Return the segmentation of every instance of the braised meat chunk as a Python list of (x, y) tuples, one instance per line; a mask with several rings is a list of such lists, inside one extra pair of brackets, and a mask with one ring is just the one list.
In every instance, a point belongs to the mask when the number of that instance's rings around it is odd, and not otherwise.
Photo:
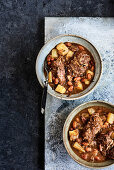
[(54, 62), (54, 66), (56, 67), (57, 71), (57, 75), (59, 79), (61, 85), (63, 85), (65, 82), (66, 81), (65, 76), (65, 69), (63, 59), (61, 56), (60, 58), (59, 58), (55, 61)]
[(91, 59), (89, 55), (82, 52), (83, 53), (78, 54), (80, 55), (74, 56), (74, 57), (69, 66), (69, 70), (68, 71), (71, 76), (73, 73), (73, 76), (77, 77), (81, 75), (82, 77), (83, 75), (87, 69), (89, 62)]
[(100, 130), (101, 129), (103, 124), (102, 120), (99, 115), (99, 113), (93, 113), (95, 114), (91, 115), (89, 120), (86, 126), (85, 127), (83, 135), (84, 139), (85, 140), (86, 140), (90, 143), (91, 143), (95, 136)]
[(107, 155), (109, 159), (114, 159), (114, 145), (112, 148), (107, 151)]
[(78, 61), (80, 65), (88, 66), (89, 62), (91, 59), (89, 55), (82, 51), (77, 57)]
[(82, 123), (85, 124), (86, 124), (89, 118), (89, 114), (87, 113), (82, 113), (81, 118)]
[(114, 145), (114, 143), (112, 139), (111, 140), (111, 136), (112, 132), (109, 132), (105, 133), (100, 133), (98, 137), (97, 138), (97, 142), (99, 149), (104, 157), (105, 156), (106, 156), (107, 153), (109, 149), (113, 147)]
[(68, 72), (69, 74), (74, 76), (77, 77), (84, 74), (87, 68), (85, 67), (87, 66), (84, 66), (80, 65), (76, 57), (73, 58), (75, 59), (73, 59), (68, 67)]

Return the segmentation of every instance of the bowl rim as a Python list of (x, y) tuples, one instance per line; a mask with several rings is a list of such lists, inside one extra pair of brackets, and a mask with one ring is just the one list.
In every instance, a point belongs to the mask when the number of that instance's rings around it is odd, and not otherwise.
[[(74, 158), (70, 152), (67, 146), (65, 139), (65, 129), (67, 122), (70, 117), (78, 107), (79, 109), (80, 107), (90, 103), (103, 103), (112, 107), (114, 107), (114, 105), (111, 103), (101, 100), (93, 100), (91, 101), (85, 102), (79, 105), (72, 110), (68, 115), (64, 123), (63, 130), (63, 137), (62, 135), (63, 139), (64, 146), (67, 152), (72, 159), (79, 164), (88, 168), (90, 168), (95, 169), (93, 168), (99, 169), (108, 167), (113, 165), (114, 163), (110, 164), (111, 165), (102, 166), (98, 167), (98, 166), (91, 167), (93, 166), (86, 165), (83, 163), (82, 163)], [(72, 121), (70, 121), (69, 126), (71, 122)]]
[(51, 93), (47, 87), (47, 92), (52, 96), (59, 99), (66, 100), (77, 100), (84, 97), (89, 94), (94, 90), (95, 90), (98, 84), (99, 83), (102, 76), (102, 72), (103, 68), (101, 55), (100, 54), (94, 45), (89, 41), (87, 39), (77, 35), (73, 34), (62, 34), (60, 35), (59, 35), (55, 37), (50, 39), (51, 40), (46, 41), (46, 42), (40, 50), (38, 54), (36, 59), (35, 70), (37, 78), (41, 86), (44, 88), (44, 86), (40, 79), (39, 80), (40, 74), (39, 76), (37, 69), (38, 71), (38, 65), (37, 67), (38, 63), (39, 57), (41, 53), (50, 42), (62, 37), (68, 37), (66, 36), (76, 37), (82, 39), (88, 43), (94, 48), (97, 53), (99, 57), (100, 67), (100, 71), (98, 79), (95, 83), (92, 89), (91, 89), (86, 93), (81, 96), (77, 97), (70, 98), (68, 97), (60, 96), (56, 96), (56, 94)]

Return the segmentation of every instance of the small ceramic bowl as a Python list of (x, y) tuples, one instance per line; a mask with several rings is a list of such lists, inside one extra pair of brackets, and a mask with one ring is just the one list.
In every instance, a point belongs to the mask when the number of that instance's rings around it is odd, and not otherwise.
[(101, 59), (99, 54), (95, 47), (87, 40), (81, 37), (74, 35), (62, 35), (57, 37), (56, 37), (47, 42), (42, 48), (39, 53), (37, 57), (36, 64), (36, 71), (37, 77), (42, 87), (44, 86), (45, 77), (44, 72), (44, 61), (46, 57), (49, 53), (55, 46), (61, 42), (72, 42), (80, 44), (88, 49), (91, 53), (94, 58), (95, 64), (95, 75), (93, 80), (89, 86), (88, 87), (88, 88), (81, 92), (77, 94), (74, 94), (70, 96), (66, 96), (68, 95), (58, 93), (55, 91), (48, 85), (48, 93), (58, 98), (66, 100), (73, 100), (78, 99), (86, 95), (92, 90), (94, 89), (99, 80), (101, 75), (102, 69)]
[(82, 110), (88, 107), (95, 106), (101, 106), (106, 107), (114, 111), (114, 106), (106, 102), (100, 101), (93, 101), (86, 103), (82, 104), (77, 107), (70, 113), (65, 122), (63, 129), (63, 141), (66, 149), (68, 153), (74, 160), (80, 164), (90, 168), (102, 168), (112, 165), (114, 162), (114, 160), (110, 160), (103, 162), (100, 163), (96, 163), (88, 162), (82, 159), (77, 155), (74, 152), (71, 147), (69, 143), (68, 134), (68, 129), (69, 131), (70, 124), (75, 116)]

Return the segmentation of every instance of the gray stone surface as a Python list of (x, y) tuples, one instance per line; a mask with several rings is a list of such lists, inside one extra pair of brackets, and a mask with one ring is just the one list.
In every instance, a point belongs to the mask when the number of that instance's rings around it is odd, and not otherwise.
[[(77, 170), (82, 170), (86, 169), (86, 168), (76, 163), (72, 159), (68, 154), (63, 144), (62, 135), (62, 131), (64, 123), (68, 115), (72, 110), (74, 108), (80, 104), (88, 101), (95, 100), (102, 100), (107, 101), (114, 104), (114, 18), (74, 18), (65, 18), (45, 17), (45, 41), (46, 41), (58, 35), (63, 34), (74, 34), (79, 35), (89, 40), (98, 50), (101, 55), (102, 60), (103, 64), (103, 71), (101, 79), (95, 90), (85, 97), (79, 100), (71, 101), (64, 101), (53, 97), (48, 94), (47, 99), (46, 109), (45, 124), (45, 166), (46, 170), (70, 170), (68, 169)], [(105, 170), (113, 170), (114, 166), (109, 167)]]

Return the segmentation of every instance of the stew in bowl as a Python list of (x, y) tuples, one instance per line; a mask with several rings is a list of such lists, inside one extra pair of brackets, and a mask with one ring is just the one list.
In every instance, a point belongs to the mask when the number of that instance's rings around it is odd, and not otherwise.
[(76, 43), (66, 42), (64, 43), (60, 43), (55, 46), (47, 56), (46, 58), (48, 67), (48, 73), (49, 71), (48, 78), (48, 82), (52, 89), (59, 93), (63, 94), (63, 93), (69, 96), (73, 94), (75, 94), (79, 93), (87, 88), (91, 83), (94, 77), (95, 71), (95, 62), (93, 57), (91, 53), (83, 46)]
[(72, 150), (79, 156), (83, 159), (87, 161), (96, 162), (101, 162), (105, 161), (109, 159), (114, 159), (114, 112), (111, 110), (107, 108), (99, 106), (92, 106), (94, 107), (90, 107), (83, 110), (77, 114), (71, 123), (69, 130), (69, 140)]
[(92, 101), (80, 105), (73, 110), (68, 116), (65, 122), (63, 130), (63, 141), (66, 149), (69, 154), (73, 159), (79, 163), (88, 167), (94, 167), (99, 168), (108, 166), (113, 164), (114, 162), (114, 106), (106, 102), (100, 101)]

